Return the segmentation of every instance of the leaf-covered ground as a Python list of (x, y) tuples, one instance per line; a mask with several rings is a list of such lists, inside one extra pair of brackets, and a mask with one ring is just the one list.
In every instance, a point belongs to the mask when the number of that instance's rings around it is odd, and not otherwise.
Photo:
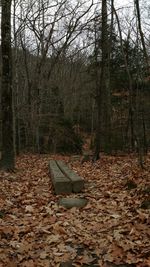
[[(17, 160), (16, 171), (15, 173), (0, 172), (0, 267), (24, 267), (91, 266), (113, 267), (117, 266), (146, 267), (150, 266), (150, 156), (147, 160), (146, 170), (140, 170), (137, 165), (135, 156), (111, 157), (103, 156), (101, 160), (95, 163), (87, 162), (81, 164), (80, 161), (72, 161), (71, 157), (34, 155), (29, 154), (20, 156)], [(81, 209), (76, 208), (66, 209), (58, 205), (58, 201), (61, 196), (55, 196), (53, 190), (48, 168), (48, 160), (51, 158), (64, 159), (73, 169), (85, 179), (85, 188), (83, 192), (79, 194), (72, 194), (71, 197), (83, 197), (89, 200), (87, 206)]]

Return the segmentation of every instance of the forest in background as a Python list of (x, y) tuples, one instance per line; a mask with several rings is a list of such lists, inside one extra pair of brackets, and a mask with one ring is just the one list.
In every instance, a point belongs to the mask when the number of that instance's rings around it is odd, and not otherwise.
[[(150, 267), (150, 155), (149, 151), (150, 141), (150, 115), (149, 104), (150, 100), (149, 21), (150, 3), (145, 0), (131, 0), (126, 6), (118, 6), (119, 0), (86, 1), (78, 0), (74, 1), (68, 0), (0, 0), (1, 16), (1, 30), (0, 93), (1, 97), (0, 116), (0, 267), (9, 267)], [(76, 177), (82, 187), (81, 191), (72, 187), (74, 183), (70, 176)], [(69, 183), (71, 191), (66, 190)], [(75, 205), (79, 202), (86, 205)]]
[[(150, 111), (149, 107), (150, 97), (149, 52), (149, 37), (148, 33), (149, 25), (148, 15), (150, 8), (147, 2), (142, 6), (143, 1), (134, 1), (128, 6), (118, 8), (114, 0), (98, 2), (92, 1), (83, 2), (79, 1), (72, 2), (68, 0), (50, 2), (45, 0), (31, 1), (13, 0), (11, 4), (11, 14), (10, 18), (11, 24), (11, 57), (13, 112), (14, 116), (13, 123), (13, 132), (16, 154), (25, 151), (29, 151), (41, 153), (55, 152), (70, 153), (81, 153), (84, 138), (88, 134), (91, 139), (91, 147), (97, 160), (101, 151), (108, 153), (120, 151), (127, 152), (137, 151), (142, 165), (150, 144)], [(9, 139), (10, 130), (4, 132), (2, 125), (1, 138), (1, 150), (5, 150), (3, 138)], [(1, 114), (1, 125), (5, 124), (4, 112), (2, 107)], [(2, 99), (5, 92), (2, 85)], [(2, 106), (7, 106), (4, 101), (2, 100)]]

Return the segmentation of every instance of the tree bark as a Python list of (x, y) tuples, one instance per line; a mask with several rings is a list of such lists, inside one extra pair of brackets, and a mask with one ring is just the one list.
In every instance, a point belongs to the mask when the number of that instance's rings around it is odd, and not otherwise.
[(111, 101), (110, 82), (110, 40), (108, 28), (108, 24), (107, 19), (108, 21), (107, 8), (107, 0), (103, 0), (102, 3), (102, 70), (101, 74), (102, 94), (103, 108), (104, 116), (103, 114), (104, 123), (105, 139), (104, 137), (105, 144), (104, 151), (109, 154), (111, 151)]
[(127, 56), (124, 50), (123, 40), (122, 35), (120, 24), (119, 18), (117, 12), (115, 8), (113, 6), (114, 14), (115, 14), (118, 27), (119, 35), (120, 39), (121, 49), (124, 60), (125, 67), (128, 78), (129, 94), (129, 120), (127, 128), (127, 132), (128, 130), (128, 126), (130, 127), (131, 135), (131, 145), (133, 151), (135, 147), (135, 131), (134, 114), (135, 112), (133, 102), (133, 89), (132, 78), (130, 70), (128, 64)]
[(13, 105), (12, 82), (12, 67), (11, 44), (11, 0), (2, 0), (1, 4), (2, 4), (1, 30), (2, 42), (1, 40), (2, 52), (2, 93), (1, 97), (2, 105), (1, 104), (2, 111), (1, 109), (2, 115), (2, 153), (1, 168), (9, 170), (13, 170), (15, 163), (14, 140), (14, 126)]
[(143, 49), (143, 53), (145, 58), (145, 63), (146, 61), (148, 76), (150, 72), (149, 59), (145, 43), (144, 36), (141, 23), (141, 16), (140, 11), (139, 0), (134, 0), (136, 10), (137, 16), (138, 26), (139, 32), (141, 39), (141, 41)]
[(101, 135), (100, 137), (101, 129), (101, 117), (103, 114), (104, 128), (105, 135), (104, 142), (105, 140), (104, 149), (106, 153), (110, 153), (111, 149), (111, 107), (110, 86), (110, 56), (109, 38), (108, 34), (107, 13), (107, 0), (103, 0), (102, 3), (102, 25), (101, 50), (102, 54), (101, 67), (101, 73), (100, 80), (99, 93), (97, 98), (98, 104), (98, 121), (96, 137), (96, 139), (95, 159), (99, 159), (100, 147), (100, 141)]

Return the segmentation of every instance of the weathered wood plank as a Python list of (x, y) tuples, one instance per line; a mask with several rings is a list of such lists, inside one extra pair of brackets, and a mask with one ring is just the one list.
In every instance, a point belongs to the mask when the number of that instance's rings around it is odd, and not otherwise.
[(71, 193), (72, 191), (72, 184), (70, 179), (64, 174), (63, 173), (58, 166), (55, 160), (50, 160), (49, 166), (52, 179), (53, 185), (54, 185), (55, 193), (58, 194)]
[(72, 191), (76, 193), (80, 192), (84, 187), (84, 180), (76, 173), (72, 170), (62, 161), (58, 160), (57, 163), (62, 172), (66, 175), (66, 177), (70, 179), (72, 183)]

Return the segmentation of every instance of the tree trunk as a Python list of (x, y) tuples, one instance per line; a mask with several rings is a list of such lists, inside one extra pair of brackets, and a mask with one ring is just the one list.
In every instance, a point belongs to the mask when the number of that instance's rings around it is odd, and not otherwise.
[(1, 109), (2, 115), (2, 154), (1, 167), (4, 169), (11, 170), (13, 169), (15, 164), (14, 141), (14, 118), (13, 113), (12, 80), (12, 67), (11, 44), (11, 0), (2, 0), (2, 9), (1, 28), (2, 42), (1, 40), (2, 52), (2, 106), (1, 104), (2, 111)]
[[(95, 53), (94, 55), (96, 68), (95, 73), (95, 79), (96, 95), (97, 113), (96, 131), (95, 140), (95, 149), (94, 153), (93, 160), (94, 161), (98, 160), (100, 158), (101, 142), (101, 122), (102, 118), (101, 109), (101, 102), (102, 98), (101, 91), (100, 80), (98, 66), (99, 68), (98, 59), (98, 55), (100, 47), (100, 43), (99, 42), (97, 42), (97, 38), (100, 38), (96, 36), (98, 35), (97, 34), (96, 21), (94, 26), (95, 40)], [(98, 43), (98, 47), (97, 44), (97, 43)]]
[(103, 0), (102, 3), (102, 18), (101, 47), (102, 58), (101, 63), (101, 69), (100, 80), (99, 89), (97, 93), (98, 114), (97, 125), (96, 133), (95, 148), (95, 153), (94, 158), (95, 160), (99, 159), (100, 148), (101, 144), (100, 140), (101, 138), (101, 122), (103, 118), (104, 124), (104, 131), (105, 135), (104, 140), (104, 149), (106, 153), (110, 153), (111, 149), (111, 108), (110, 87), (110, 63), (110, 55), (109, 38), (108, 34), (107, 13), (107, 0)]
[(120, 24), (119, 18), (115, 8), (113, 6), (114, 14), (115, 14), (118, 27), (119, 34), (121, 47), (122, 53), (124, 60), (125, 67), (128, 78), (129, 94), (129, 117), (128, 119), (127, 132), (130, 127), (131, 143), (132, 150), (134, 150), (135, 146), (135, 132), (134, 113), (135, 113), (133, 103), (133, 89), (132, 78), (130, 70), (128, 64), (127, 56), (124, 49), (123, 42), (122, 34)]
[(107, 0), (103, 0), (102, 3), (102, 66), (101, 77), (102, 95), (102, 100), (103, 104), (102, 105), (103, 110), (104, 130), (105, 137), (104, 140), (104, 151), (109, 154), (111, 151), (111, 102), (110, 83), (110, 41), (108, 29), (107, 16)]
[(149, 59), (145, 43), (144, 36), (142, 29), (141, 20), (140, 8), (139, 4), (139, 0), (134, 0), (137, 16), (138, 26), (139, 32), (141, 39), (141, 41), (143, 49), (143, 53), (144, 55), (147, 68), (148, 76), (150, 72)]

